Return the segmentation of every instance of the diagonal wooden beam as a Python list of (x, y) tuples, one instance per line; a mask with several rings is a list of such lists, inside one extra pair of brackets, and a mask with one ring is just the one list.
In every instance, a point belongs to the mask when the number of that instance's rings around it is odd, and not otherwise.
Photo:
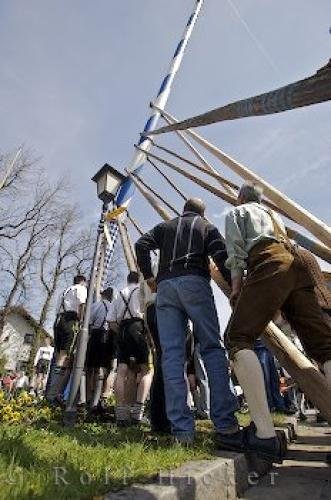
[[(286, 213), (288, 217), (292, 219), (309, 231), (317, 238), (324, 243), (327, 247), (331, 248), (331, 228), (308, 211), (292, 200), (276, 188), (242, 164), (238, 162), (198, 134), (188, 129), (186, 131), (196, 142), (202, 146), (238, 175), (247, 181), (255, 182), (263, 187), (265, 195), (276, 205)], [(167, 113), (163, 113), (162, 116), (166, 116), (175, 123), (179, 123), (177, 119)]]
[(231, 103), (202, 114), (197, 116), (192, 117), (174, 125), (162, 127), (153, 131), (156, 134), (173, 131), (179, 129), (186, 129), (223, 121), (236, 119), (251, 116), (258, 116), (282, 112), (288, 110), (319, 103), (331, 100), (331, 58), (328, 63), (318, 70), (314, 75), (266, 93)]
[(182, 199), (186, 201), (188, 199), (187, 197), (173, 182), (156, 164), (149, 159), (151, 158), (147, 158), (147, 162), (159, 173), (174, 190), (180, 195)]
[[(189, 179), (204, 189), (210, 192), (224, 201), (232, 205), (236, 205), (236, 198), (224, 193), (223, 191), (200, 178), (181, 168), (165, 159), (158, 156), (153, 153), (149, 152), (148, 155), (161, 162), (165, 165)], [(286, 226), (287, 233), (290, 238), (295, 240), (297, 243), (313, 253), (317, 256), (329, 263), (331, 263), (331, 249), (318, 241), (314, 241), (289, 227)], [(283, 215), (286, 215), (277, 207), (276, 207), (271, 203), (266, 200), (263, 202), (274, 210), (276, 210)]]
[(142, 179), (139, 175), (132, 172), (131, 174), (141, 183), (141, 185), (148, 189), (152, 194), (177, 215), (179, 215), (179, 212), (166, 200), (152, 188), (143, 181)]
[(118, 224), (120, 238), (124, 254), (127, 264), (129, 271), (136, 271), (138, 269), (134, 250), (125, 222), (119, 219), (117, 222)]

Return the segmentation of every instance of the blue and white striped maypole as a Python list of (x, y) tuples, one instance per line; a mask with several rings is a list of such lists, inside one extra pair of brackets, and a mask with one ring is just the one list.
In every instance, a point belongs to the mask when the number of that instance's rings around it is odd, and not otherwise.
[[(156, 98), (153, 102), (158, 109), (164, 110), (169, 97), (173, 81), (180, 66), (189, 40), (201, 9), (203, 5), (204, 0), (196, 0), (193, 11), (188, 21), (181, 39), (176, 49), (167, 74), (163, 80)], [(139, 142), (139, 145), (142, 151), (135, 150), (134, 156), (129, 164), (128, 169), (130, 172), (139, 173), (142, 169), (146, 160), (146, 155), (144, 151), (148, 152), (151, 147), (151, 142), (149, 138), (142, 135)], [(128, 206), (135, 191), (135, 187), (131, 179), (127, 178), (120, 187), (115, 202), (117, 206)], [(114, 245), (117, 237), (117, 223), (110, 223), (110, 230), (112, 237), (112, 245), (109, 244), (106, 259), (105, 266), (104, 283), (107, 279), (107, 268), (112, 258)], [(153, 109), (144, 127), (144, 134), (154, 130), (161, 115), (159, 110)]]
[[(156, 98), (153, 102), (157, 108), (161, 110), (165, 109), (166, 104), (169, 97), (173, 81), (180, 67), (186, 48), (204, 1), (205, 0), (196, 0), (194, 8), (186, 26), (183, 36), (176, 49), (167, 74), (163, 80)], [(121, 186), (116, 199), (116, 204), (119, 206), (126, 205), (131, 198), (134, 192), (134, 185), (129, 177)], [(146, 154), (136, 150), (127, 170), (139, 173), (143, 166), (146, 160)], [(160, 117), (160, 112), (153, 109), (150, 116), (147, 121), (144, 128), (144, 133), (150, 132), (155, 128)], [(142, 150), (147, 151), (151, 148), (151, 142), (149, 138), (142, 136), (138, 144)]]

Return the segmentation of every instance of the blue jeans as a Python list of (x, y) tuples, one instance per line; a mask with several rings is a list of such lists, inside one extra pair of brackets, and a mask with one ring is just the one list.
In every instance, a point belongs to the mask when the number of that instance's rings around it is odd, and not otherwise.
[(270, 410), (284, 411), (286, 409), (285, 405), (285, 401), (280, 392), (279, 383), (279, 376), (275, 364), (274, 359), (271, 353), (259, 338), (255, 343), (254, 350), (260, 362), (263, 371), (265, 383), (266, 392), (268, 404)]
[(172, 433), (178, 437), (194, 437), (194, 418), (187, 404), (187, 388), (184, 378), (185, 350), (185, 337), (189, 318), (193, 323), (196, 340), (200, 345), (200, 352), (207, 372), (210, 389), (210, 415), (217, 432), (237, 430), (238, 424), (234, 413), (238, 407), (237, 400), (230, 388), (228, 360), (221, 342), (218, 319), (210, 283), (206, 278), (194, 275), (189, 275), (161, 281), (157, 291), (157, 317), (162, 354), (162, 362), (165, 390), (167, 415), (172, 427)]

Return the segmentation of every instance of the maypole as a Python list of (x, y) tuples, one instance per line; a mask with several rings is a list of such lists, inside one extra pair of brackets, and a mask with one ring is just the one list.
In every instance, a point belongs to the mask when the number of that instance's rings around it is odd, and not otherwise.
[[(161, 115), (160, 111), (164, 110), (169, 97), (174, 79), (180, 67), (186, 48), (204, 1), (205, 0), (196, 0), (194, 8), (185, 28), (182, 38), (178, 44), (173, 57), (167, 74), (163, 80), (156, 98), (153, 102), (158, 109), (152, 108), (151, 113), (145, 125), (143, 134), (147, 134), (154, 130)], [(143, 167), (146, 160), (146, 155), (144, 151), (148, 152), (152, 144), (150, 139), (142, 135), (139, 142), (140, 150), (136, 150), (132, 159), (127, 168), (131, 172), (138, 174)], [(122, 185), (118, 193), (116, 200), (117, 205), (123, 205), (129, 202), (134, 192), (134, 185), (131, 179), (127, 178)]]
[[(186, 47), (188, 43), (200, 12), (205, 0), (195, 0), (193, 10), (186, 25), (182, 38), (178, 44), (170, 64), (169, 70), (163, 80), (155, 100), (153, 102), (158, 109), (152, 108), (150, 115), (144, 127), (144, 134), (147, 134), (154, 130), (161, 115), (161, 111), (164, 110), (170, 94), (173, 82), (182, 62)], [(141, 136), (138, 144), (141, 150), (135, 149), (133, 157), (127, 168), (128, 171), (137, 174), (141, 171), (146, 161), (146, 153), (150, 150), (152, 143), (150, 139), (145, 136)], [(135, 191), (135, 184), (129, 175), (119, 189), (115, 202), (116, 206), (128, 206)], [(108, 246), (105, 264), (105, 269), (103, 279), (104, 285), (107, 280), (107, 269), (112, 259), (114, 247), (118, 233), (118, 227), (116, 222), (111, 222), (109, 229), (112, 236)]]

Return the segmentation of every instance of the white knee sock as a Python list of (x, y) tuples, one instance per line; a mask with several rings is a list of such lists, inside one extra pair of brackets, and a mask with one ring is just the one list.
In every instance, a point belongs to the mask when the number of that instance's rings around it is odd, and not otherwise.
[(262, 369), (257, 357), (253, 350), (247, 349), (243, 349), (236, 354), (234, 360), (234, 369), (240, 385), (244, 392), (249, 408), (251, 417), (256, 426), (257, 430), (256, 434), (260, 439), (275, 437), (275, 431), (268, 406), (266, 394), (265, 385)]
[(326, 362), (325, 362), (323, 366), (324, 371), (325, 375), (325, 377), (330, 388), (331, 390), (331, 360), (330, 360)]

